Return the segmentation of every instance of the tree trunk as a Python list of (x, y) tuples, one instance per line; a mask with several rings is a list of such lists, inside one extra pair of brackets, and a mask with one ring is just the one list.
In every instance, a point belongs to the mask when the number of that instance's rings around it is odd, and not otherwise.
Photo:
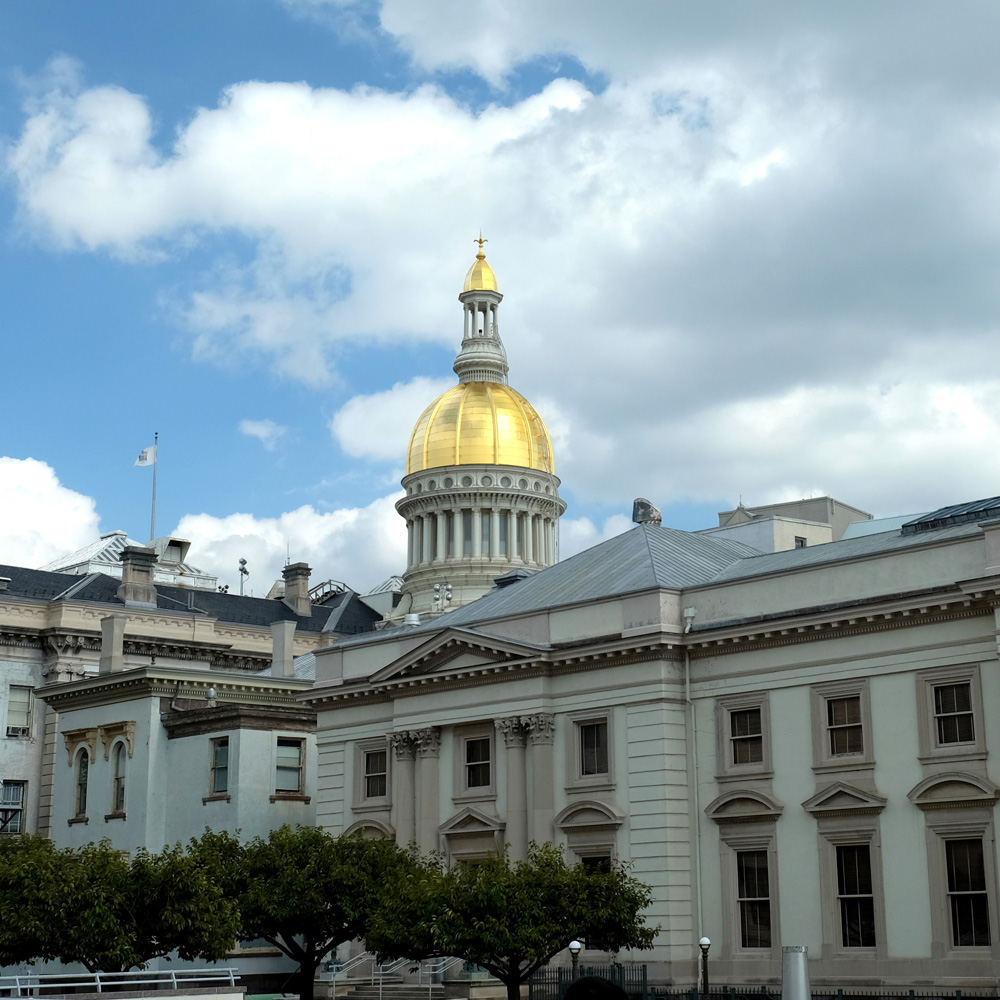
[(515, 976), (510, 979), (505, 980), (505, 984), (507, 992), (507, 1000), (520, 1000), (521, 994), (521, 980)]
[(319, 961), (311, 956), (308, 958), (304, 958), (300, 963), (299, 986), (299, 992), (300, 1000), (313, 1000), (316, 973)]

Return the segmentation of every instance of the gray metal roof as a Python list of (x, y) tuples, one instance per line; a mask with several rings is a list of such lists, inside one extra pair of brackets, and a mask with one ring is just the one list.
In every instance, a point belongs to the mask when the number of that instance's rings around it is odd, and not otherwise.
[(828, 564), (882, 554), (942, 541), (977, 535), (982, 532), (977, 523), (964, 523), (921, 533), (904, 535), (896, 530), (851, 538), (809, 547), (763, 554), (750, 557), (730, 566), (709, 582), (724, 582)]

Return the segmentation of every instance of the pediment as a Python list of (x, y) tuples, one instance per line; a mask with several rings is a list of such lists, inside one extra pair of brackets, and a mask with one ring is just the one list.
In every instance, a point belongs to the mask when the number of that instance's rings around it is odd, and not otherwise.
[(874, 792), (841, 781), (829, 785), (802, 803), (803, 808), (816, 817), (827, 816), (877, 814), (881, 812), (887, 801), (886, 797)]
[(366, 818), (355, 822), (344, 831), (344, 836), (361, 835), (364, 839), (387, 840), (395, 840), (395, 831), (393, 827), (376, 819)]
[(742, 789), (726, 792), (718, 797), (705, 808), (706, 814), (717, 823), (732, 823), (775, 822), (783, 812), (784, 806), (780, 801), (766, 794), (755, 790)]
[(987, 778), (966, 772), (943, 772), (926, 778), (917, 784), (908, 794), (909, 800), (923, 810), (934, 810), (983, 806), (992, 808), (1000, 798), (1000, 788)]
[(439, 827), (439, 832), (446, 837), (478, 835), (486, 833), (494, 834), (504, 829), (505, 825), (499, 818), (490, 816), (473, 807), (466, 807), (459, 812)]
[(586, 800), (573, 803), (561, 810), (554, 820), (554, 825), (565, 832), (601, 829), (617, 829), (623, 823), (625, 816), (624, 812), (614, 805), (596, 800)]
[(459, 628), (446, 628), (432, 636), (428, 640), (387, 665), (372, 677), (372, 684), (388, 683), (410, 677), (425, 677), (437, 674), (481, 668), (491, 669), (503, 664), (508, 664), (536, 658), (546, 651), (544, 647)]

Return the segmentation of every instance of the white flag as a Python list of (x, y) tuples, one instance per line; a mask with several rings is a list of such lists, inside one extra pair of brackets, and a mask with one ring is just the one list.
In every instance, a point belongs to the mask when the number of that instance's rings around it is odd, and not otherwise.
[(141, 450), (133, 466), (147, 466), (155, 463), (156, 457), (157, 446), (151, 446)]

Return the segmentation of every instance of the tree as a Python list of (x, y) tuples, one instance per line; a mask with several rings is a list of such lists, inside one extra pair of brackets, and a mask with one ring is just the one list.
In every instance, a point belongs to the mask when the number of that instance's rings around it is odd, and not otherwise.
[(0, 858), (0, 964), (58, 959), (64, 962), (79, 962), (91, 971), (121, 971), (144, 966), (152, 959), (177, 953), (184, 960), (219, 961), (232, 951), (239, 932), (239, 915), (235, 905), (212, 880), (208, 869), (178, 845), (155, 855), (140, 849), (132, 860), (105, 841), (77, 850), (58, 850), (39, 838), (20, 838), (20, 847), (3, 843)]
[(368, 946), (382, 960), (399, 957), (415, 959), (455, 956), (484, 967), (506, 986), (509, 1000), (520, 997), (520, 984), (578, 936), (599, 940), (605, 949), (649, 948), (659, 928), (646, 927), (641, 912), (650, 902), (650, 890), (616, 863), (603, 870), (565, 863), (561, 849), (552, 844), (532, 845), (527, 861), (511, 863), (506, 856), (458, 866), (446, 872), (427, 864), (411, 870), (376, 914), (367, 937)]
[(232, 836), (208, 832), (192, 844), (192, 853), (216, 868), (215, 880), (234, 896), (242, 915), (242, 937), (247, 940), (264, 938), (299, 964), (299, 994), (302, 1000), (312, 1000), (316, 971), (325, 954), (343, 942), (366, 936), (372, 913), (414, 863), (411, 857), (392, 842), (365, 838), (359, 835), (334, 837), (318, 828), (285, 826), (242, 847)]

